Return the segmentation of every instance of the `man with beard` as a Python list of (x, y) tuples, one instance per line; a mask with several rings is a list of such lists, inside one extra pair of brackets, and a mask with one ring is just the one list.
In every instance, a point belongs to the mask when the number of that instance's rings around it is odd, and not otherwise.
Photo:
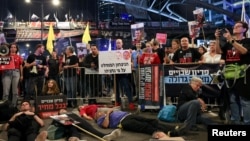
[[(86, 77), (86, 89), (89, 97), (95, 97), (101, 95), (101, 86), (102, 88), (101, 81), (101, 75), (95, 74), (87, 74)], [(83, 63), (83, 66), (93, 71), (98, 71), (98, 57), (99, 51), (95, 43), (91, 43), (90, 47), (91, 53), (86, 56)]]
[[(44, 52), (44, 45), (40, 44), (39, 43), (36, 47), (35, 53), (34, 54), (30, 54), (27, 59), (26, 64), (25, 62), (24, 68), (28, 68), (29, 70), (27, 82), (27, 92), (24, 98), (29, 100), (34, 93), (36, 92), (37, 96), (38, 95), (42, 95), (42, 89), (44, 82), (44, 77), (45, 71), (47, 67), (46, 66), (46, 57), (42, 55)], [(35, 90), (36, 87), (36, 91)]]
[(181, 40), (181, 48), (175, 51), (174, 56), (173, 55), (171, 62), (170, 60), (170, 64), (177, 63), (191, 63), (198, 62), (202, 59), (202, 55), (198, 52), (198, 50), (194, 48), (190, 48), (189, 45), (189, 41), (188, 37), (182, 37)]

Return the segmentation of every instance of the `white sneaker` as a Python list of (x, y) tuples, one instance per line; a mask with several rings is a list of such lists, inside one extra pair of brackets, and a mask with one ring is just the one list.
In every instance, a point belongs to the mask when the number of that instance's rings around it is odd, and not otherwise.
[(104, 136), (103, 139), (107, 141), (110, 141), (120, 136), (121, 134), (121, 129), (116, 129), (111, 132), (111, 133)]

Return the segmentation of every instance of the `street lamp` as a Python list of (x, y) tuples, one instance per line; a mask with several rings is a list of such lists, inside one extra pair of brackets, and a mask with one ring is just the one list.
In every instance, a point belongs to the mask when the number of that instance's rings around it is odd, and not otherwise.
[[(41, 4), (41, 44), (43, 44), (43, 39), (44, 25), (44, 5), (45, 1), (43, 0), (38, 1), (32, 0), (32, 2)], [(60, 1), (58, 0), (52, 0), (52, 4), (56, 6), (58, 6), (60, 3)], [(25, 0), (26, 3), (31, 3), (31, 0)]]

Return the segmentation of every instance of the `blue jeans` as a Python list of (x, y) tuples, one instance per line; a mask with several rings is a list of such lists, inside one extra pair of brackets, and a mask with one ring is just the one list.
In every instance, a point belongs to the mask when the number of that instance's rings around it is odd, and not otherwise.
[(12, 105), (15, 106), (16, 106), (17, 102), (18, 94), (18, 86), (20, 77), (20, 73), (19, 69), (14, 69), (12, 70), (4, 70), (2, 74), (3, 93), (3, 100), (9, 100), (9, 98), (10, 88), (12, 91), (12, 97), (11, 95), (12, 100), (10, 101), (12, 101)]
[(214, 125), (219, 124), (207, 117), (204, 117), (201, 112), (201, 106), (199, 100), (195, 99), (187, 102), (180, 106), (177, 112), (178, 121), (179, 120), (183, 122), (184, 120), (184, 126), (185, 124), (186, 128), (187, 131), (193, 127), (191, 126), (195, 126), (197, 122), (198, 123), (201, 123), (205, 125)]
[(69, 104), (71, 102), (69, 101), (74, 101), (75, 107), (76, 105), (76, 98), (77, 82), (77, 78), (76, 76), (73, 76), (69, 77), (65, 77), (65, 83), (67, 95), (67, 98), (71, 100), (68, 100)]
[(241, 116), (241, 112), (243, 112), (243, 121), (245, 125), (250, 125), (250, 100), (245, 99), (245, 98), (238, 95), (233, 91), (232, 91), (228, 94), (230, 94), (230, 103), (231, 117), (231, 121), (236, 124), (240, 124)]
[(177, 112), (177, 114), (178, 120), (182, 121), (186, 124), (187, 128), (188, 129), (189, 129), (196, 124), (197, 120), (197, 117), (201, 115), (200, 114), (201, 106), (199, 101), (195, 99), (196, 100), (192, 100), (187, 102), (180, 106)]

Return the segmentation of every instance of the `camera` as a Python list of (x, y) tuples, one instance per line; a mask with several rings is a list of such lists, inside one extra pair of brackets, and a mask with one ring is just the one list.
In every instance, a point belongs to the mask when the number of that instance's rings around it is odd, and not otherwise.
[(7, 45), (1, 45), (0, 48), (0, 56), (5, 56), (9, 54), (9, 49)]

